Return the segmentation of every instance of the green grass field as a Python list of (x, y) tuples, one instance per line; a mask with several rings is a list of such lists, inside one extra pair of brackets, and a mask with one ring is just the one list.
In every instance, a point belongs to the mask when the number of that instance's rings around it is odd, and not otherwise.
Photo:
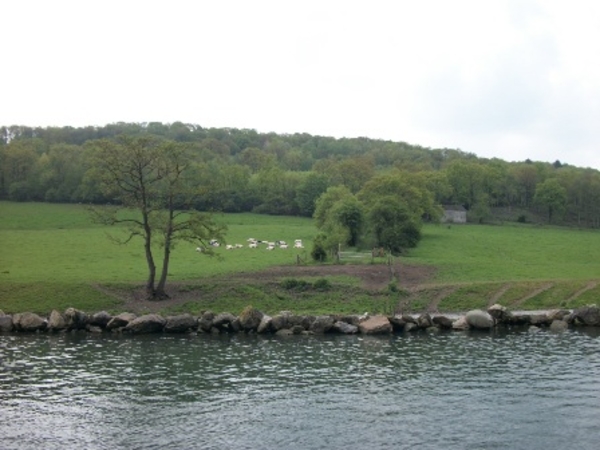
[[(424, 310), (440, 293), (441, 286), (456, 286), (442, 299), (437, 298), (440, 310), (459, 310), (481, 307), (506, 284), (498, 298), (499, 303), (530, 309), (564, 306), (571, 307), (594, 302), (600, 290), (589, 284), (600, 278), (600, 260), (594, 252), (600, 245), (600, 231), (528, 226), (425, 225), (423, 239), (419, 246), (401, 259), (404, 264), (435, 266), (437, 270), (435, 279), (415, 297), (402, 292), (364, 293), (352, 279), (334, 278), (332, 292), (307, 292), (294, 296), (276, 287), (251, 284), (210, 291), (211, 280), (232, 273), (257, 271), (268, 267), (295, 263), (298, 254), (308, 262), (311, 242), (316, 230), (311, 219), (247, 214), (228, 214), (216, 217), (228, 225), (227, 244), (244, 244), (245, 248), (228, 251), (220, 247), (221, 258), (210, 258), (196, 252), (193, 245), (181, 242), (173, 252), (169, 280), (194, 283), (205, 290), (198, 294), (203, 299), (177, 308), (193, 312), (205, 309), (239, 311), (249, 303), (271, 313), (286, 309), (307, 313), (336, 312), (391, 312), (396, 304), (403, 304), (405, 309), (413, 311)], [(118, 235), (122, 230), (92, 224), (83, 205), (0, 202), (0, 309), (6, 312), (33, 311), (43, 313), (72, 306), (88, 311), (106, 310), (118, 311), (123, 301), (97, 288), (144, 283), (146, 267), (140, 240), (124, 246), (113, 244), (106, 234)], [(305, 248), (299, 252), (291, 249), (267, 252), (263, 249), (249, 249), (245, 242), (249, 237), (267, 240), (304, 240)], [(532, 296), (540, 286), (546, 286), (545, 290)]]

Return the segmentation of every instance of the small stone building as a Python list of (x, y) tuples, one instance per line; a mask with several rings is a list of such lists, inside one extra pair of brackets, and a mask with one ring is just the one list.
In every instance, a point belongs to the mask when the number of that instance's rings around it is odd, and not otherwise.
[(444, 214), (441, 220), (443, 224), (444, 223), (461, 223), (463, 224), (467, 222), (467, 214), (466, 210), (463, 206), (459, 205), (444, 205)]

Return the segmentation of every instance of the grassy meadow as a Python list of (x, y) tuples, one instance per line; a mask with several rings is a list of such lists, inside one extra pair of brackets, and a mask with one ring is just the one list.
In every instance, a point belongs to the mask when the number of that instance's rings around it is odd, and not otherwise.
[[(414, 292), (403, 291), (401, 275), (399, 289), (382, 289), (380, 293), (366, 292), (352, 279), (345, 277), (330, 277), (331, 290), (310, 289), (315, 279), (306, 280), (307, 289), (297, 291), (257, 282), (227, 285), (227, 274), (256, 271), (274, 266), (295, 264), (297, 255), (310, 264), (311, 239), (316, 233), (312, 219), (245, 214), (223, 214), (217, 218), (228, 225), (227, 244), (244, 244), (245, 248), (228, 251), (220, 247), (220, 258), (210, 258), (197, 252), (192, 244), (179, 243), (172, 255), (169, 280), (188, 286), (197, 298), (164, 313), (186, 311), (196, 313), (208, 309), (237, 313), (249, 304), (270, 313), (287, 310), (303, 313), (334, 313), (412, 311), (426, 310), (432, 306), (441, 311), (454, 311), (486, 306), (493, 297), (500, 303), (525, 309), (569, 307), (596, 302), (600, 290), (595, 281), (600, 278), (600, 258), (595, 257), (595, 249), (600, 248), (600, 233), (596, 231), (520, 225), (490, 226), (462, 225), (426, 225), (420, 246), (401, 258), (403, 264), (436, 267), (436, 276)], [(83, 205), (0, 202), (0, 310), (7, 312), (32, 311), (43, 313), (72, 306), (88, 311), (121, 311), (125, 300), (113, 294), (115, 288), (126, 289), (143, 284), (146, 276), (146, 266), (140, 239), (122, 247), (111, 242), (106, 235), (123, 236), (123, 230), (92, 224)], [(304, 240), (305, 250), (280, 250), (249, 249), (245, 241), (250, 237), (263, 240)]]

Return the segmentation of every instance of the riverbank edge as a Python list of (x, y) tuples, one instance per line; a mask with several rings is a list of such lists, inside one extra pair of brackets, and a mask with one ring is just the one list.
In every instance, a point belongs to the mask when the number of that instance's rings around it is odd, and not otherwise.
[(82, 330), (92, 333), (113, 333), (134, 334), (173, 333), (212, 334), (233, 333), (292, 335), (337, 333), (350, 334), (381, 335), (441, 329), (446, 330), (489, 330), (499, 327), (528, 327), (535, 329), (547, 328), (553, 331), (562, 331), (575, 327), (591, 326), (600, 327), (600, 308), (594, 304), (572, 310), (564, 309), (530, 312), (509, 311), (506, 307), (496, 304), (485, 310), (472, 310), (465, 313), (448, 315), (423, 313), (419, 315), (406, 314), (390, 316), (365, 314), (361, 315), (296, 315), (289, 311), (270, 316), (250, 306), (246, 307), (238, 317), (230, 313), (214, 313), (208, 310), (199, 316), (184, 314), (164, 317), (158, 314), (137, 315), (126, 312), (114, 316), (104, 311), (91, 314), (70, 307), (63, 313), (54, 309), (47, 318), (30, 312), (8, 315), (0, 311), (0, 333), (41, 332), (57, 333)]

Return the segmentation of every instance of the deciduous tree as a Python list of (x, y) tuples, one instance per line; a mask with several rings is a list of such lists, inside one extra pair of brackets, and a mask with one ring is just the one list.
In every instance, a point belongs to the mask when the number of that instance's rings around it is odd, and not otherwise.
[[(93, 218), (98, 222), (110, 225), (127, 224), (128, 236), (118, 241), (124, 244), (137, 237), (142, 237), (148, 271), (146, 289), (147, 299), (158, 300), (167, 298), (166, 285), (171, 253), (177, 241), (187, 241), (203, 247), (205, 254), (212, 254), (207, 241), (212, 238), (221, 239), (226, 229), (215, 222), (212, 216), (181, 210), (193, 202), (198, 193), (197, 181), (191, 178), (190, 161), (186, 145), (145, 136), (135, 138), (122, 136), (115, 140), (102, 140), (91, 143), (94, 161), (94, 175), (105, 195), (115, 200), (120, 206), (116, 207), (97, 207), (92, 209)], [(162, 250), (162, 267), (158, 278), (154, 252), (157, 244)], [(122, 207), (130, 211), (128, 215), (118, 214)]]

